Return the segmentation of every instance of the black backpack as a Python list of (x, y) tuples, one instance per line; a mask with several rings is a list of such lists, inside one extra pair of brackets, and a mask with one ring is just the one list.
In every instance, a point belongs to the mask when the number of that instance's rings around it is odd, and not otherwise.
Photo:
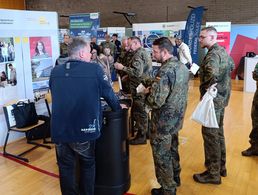
[(46, 122), (42, 125), (33, 129), (33, 130), (26, 132), (26, 137), (28, 141), (31, 140), (44, 139), (50, 137), (50, 117), (48, 116), (42, 115), (38, 115), (38, 119), (41, 120), (45, 121)]

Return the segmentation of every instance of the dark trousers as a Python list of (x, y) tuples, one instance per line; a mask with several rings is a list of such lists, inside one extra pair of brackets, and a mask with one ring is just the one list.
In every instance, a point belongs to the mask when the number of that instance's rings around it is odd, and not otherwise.
[(252, 123), (252, 130), (249, 136), (250, 140), (251, 147), (255, 149), (256, 150), (258, 150), (258, 89), (257, 89), (254, 96), (253, 100), (251, 113)]
[(224, 134), (223, 122), (224, 118), (224, 108), (222, 109), (215, 109), (216, 116), (219, 127), (220, 128), (214, 128), (202, 127), (202, 134), (204, 142), (205, 162), (205, 164), (209, 172), (214, 175), (220, 175), (220, 172), (221, 168), (225, 168), (226, 160), (226, 150)]
[(140, 136), (145, 136), (147, 132), (148, 126), (148, 113), (146, 113), (145, 109), (146, 105), (145, 104), (144, 97), (143, 97), (139, 95), (134, 97), (133, 96), (133, 101), (131, 111), (132, 118), (135, 123), (135, 125), (133, 124), (132, 123), (134, 132), (136, 129), (137, 131), (137, 135)]
[[(56, 145), (57, 153), (57, 160), (59, 168), (60, 180), (60, 184), (62, 195), (94, 195), (95, 173), (95, 141), (89, 141), (81, 143), (61, 143)], [(78, 170), (77, 167), (77, 162), (78, 164)]]

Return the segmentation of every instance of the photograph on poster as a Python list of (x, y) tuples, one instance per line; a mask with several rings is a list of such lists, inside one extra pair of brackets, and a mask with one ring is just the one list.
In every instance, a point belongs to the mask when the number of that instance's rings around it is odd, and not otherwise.
[(8, 83), (10, 86), (14, 86), (17, 85), (16, 70), (16, 68), (15, 63), (1, 63), (0, 66), (0, 87), (4, 87), (8, 86)]
[(15, 59), (15, 54), (13, 38), (11, 37), (0, 37), (0, 62), (5, 62), (14, 61)]
[(49, 37), (31, 37), (29, 38), (30, 48), (30, 53), (31, 59), (37, 59), (46, 58), (50, 58), (52, 55), (51, 38)]
[(33, 82), (45, 80), (49, 78), (51, 71), (53, 67), (52, 59), (50, 58), (46, 58), (44, 59), (37, 60), (33, 60), (31, 61), (32, 75), (32, 80)]
[(0, 63), (0, 109), (2, 112), (2, 107), (6, 102), (10, 101), (10, 99), (14, 98), (14, 100), (17, 96), (17, 89), (16, 70), (16, 64), (14, 63)]
[(45, 80), (43, 81), (34, 82), (32, 83), (33, 87), (33, 92), (36, 93), (34, 92), (38, 93), (37, 92), (41, 93), (45, 93), (45, 91), (47, 91), (49, 87), (49, 80)]
[(48, 82), (50, 74), (51, 71), (53, 67), (52, 52), (51, 41), (51, 37), (30, 37), (29, 39), (30, 47), (31, 65), (32, 75), (32, 79), (33, 91), (39, 91), (44, 90), (49, 87), (48, 86)]

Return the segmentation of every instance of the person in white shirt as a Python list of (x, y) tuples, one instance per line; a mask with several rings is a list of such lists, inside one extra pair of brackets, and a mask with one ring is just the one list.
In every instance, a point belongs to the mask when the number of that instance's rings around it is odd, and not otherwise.
[(181, 39), (182, 38), (177, 38), (176, 37), (175, 42), (178, 47), (178, 56), (180, 61), (187, 66), (187, 67), (189, 70), (192, 64), (192, 59), (190, 50), (187, 44), (184, 43)]

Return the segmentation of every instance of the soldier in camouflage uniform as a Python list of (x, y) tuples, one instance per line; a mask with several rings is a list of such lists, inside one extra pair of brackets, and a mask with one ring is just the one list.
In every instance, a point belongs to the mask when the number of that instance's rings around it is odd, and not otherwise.
[(231, 73), (234, 67), (234, 63), (231, 57), (227, 53), (225, 49), (217, 44), (217, 30), (213, 27), (207, 27), (201, 30), (199, 40), (201, 48), (207, 48), (208, 52), (205, 57), (201, 65), (200, 70), (200, 93), (202, 98), (206, 91), (212, 84), (217, 83), (217, 97), (214, 98), (214, 102), (215, 112), (219, 128), (214, 128), (202, 127), (202, 132), (204, 143), (205, 163), (207, 170), (200, 174), (194, 174), (193, 177), (196, 182), (202, 183), (221, 184), (221, 176), (227, 176), (226, 167), (226, 153), (223, 123), (225, 107), (227, 106), (229, 101), (231, 90)]
[(242, 152), (242, 155), (245, 156), (258, 156), (258, 64), (257, 62), (255, 69), (253, 73), (253, 78), (256, 82), (257, 86), (256, 91), (254, 95), (252, 106), (251, 114), (252, 122), (252, 127), (253, 127), (251, 132), (249, 136), (250, 140), (251, 147), (250, 147), (246, 150)]
[(165, 37), (157, 39), (153, 42), (153, 57), (162, 64), (157, 74), (151, 87), (146, 89), (144, 93), (148, 94), (146, 102), (152, 109), (151, 127), (152, 125), (151, 132), (150, 141), (152, 149), (156, 176), (161, 188), (155, 188), (151, 190), (152, 195), (172, 195), (176, 194), (176, 187), (180, 185), (180, 172), (181, 170), (179, 162), (178, 144), (178, 131), (182, 128), (185, 112), (187, 105), (188, 91), (189, 71), (185, 65), (179, 61), (172, 55), (173, 51), (173, 46), (169, 39)]
[[(134, 52), (130, 51), (130, 38), (124, 37), (122, 40), (122, 44), (120, 56), (118, 57), (117, 62), (122, 64), (127, 67), (130, 67), (131, 61), (132, 61), (133, 53)], [(123, 92), (127, 94), (130, 94), (130, 83), (128, 75), (123, 71), (118, 71), (119, 76), (120, 74), (122, 84)]]
[(68, 57), (68, 46), (71, 40), (70, 41), (70, 36), (66, 34), (65, 34), (63, 38), (63, 40), (64, 38), (63, 43), (60, 44), (60, 57), (64, 58), (67, 57)]
[(141, 45), (141, 40), (137, 37), (131, 37), (130, 48), (133, 52), (133, 56), (131, 62), (130, 67), (125, 66), (120, 63), (116, 63), (115, 66), (116, 69), (121, 70), (128, 74), (130, 82), (130, 88), (132, 96), (133, 101), (132, 108), (132, 117), (135, 122), (134, 128), (137, 129), (137, 134), (134, 139), (130, 140), (130, 144), (134, 145), (141, 144), (146, 144), (146, 136), (148, 125), (148, 114), (145, 110), (146, 105), (145, 104), (145, 94), (137, 94), (136, 89), (138, 85), (146, 79), (151, 78), (152, 68), (152, 61), (150, 55), (146, 51)]
[(101, 53), (104, 53), (104, 49), (106, 48), (110, 48), (111, 54), (113, 57), (115, 56), (116, 52), (116, 48), (115, 44), (111, 42), (111, 40), (110, 35), (106, 34), (105, 36), (105, 40), (107, 41), (101, 42), (100, 47)]

